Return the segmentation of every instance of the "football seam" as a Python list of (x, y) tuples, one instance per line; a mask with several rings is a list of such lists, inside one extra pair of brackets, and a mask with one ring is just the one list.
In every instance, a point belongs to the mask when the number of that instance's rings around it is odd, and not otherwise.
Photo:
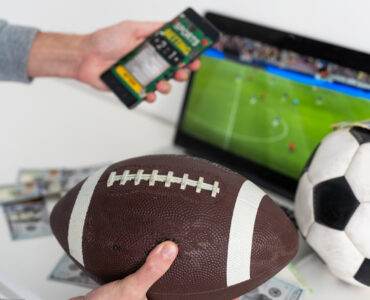
[[(313, 222), (310, 223), (308, 227), (307, 233), (305, 236), (300, 228), (299, 228), (302, 234), (305, 238), (307, 238), (310, 232), (312, 227), (315, 222), (314, 205), (314, 196), (312, 192), (312, 200), (311, 198), (312, 210)], [(311, 185), (311, 187), (312, 191), (315, 185), (313, 184), (309, 175), (309, 166), (307, 170), (304, 174), (302, 174), (301, 178), (303, 177), (305, 173), (307, 174), (307, 178), (309, 182)]]
[[(351, 238), (348, 234), (346, 230), (346, 227), (347, 227), (349, 223), (346, 226), (343, 231), (346, 236), (351, 243), (354, 247), (364, 258), (365, 259), (368, 257), (359, 249)], [(353, 214), (351, 217), (352, 219)], [(356, 274), (358, 271), (357, 269)], [(360, 264), (360, 266), (359, 269), (361, 266)]]
[[(353, 135), (347, 129), (347, 131), (353, 139), (354, 139), (358, 146), (354, 153), (353, 154), (343, 174), (338, 176), (338, 175), (334, 178), (341, 177), (345, 177), (346, 174), (353, 161), (354, 158), (361, 147), (361, 145)], [(312, 167), (313, 159), (308, 167), (306, 172), (308, 173), (308, 178), (313, 186), (314, 186), (318, 184), (326, 181), (330, 179), (328, 179), (324, 180), (319, 182), (314, 185), (311, 180), (310, 175), (309, 176), (311, 165)], [(324, 137), (324, 140), (319, 144), (319, 148), (323, 145), (323, 141), (326, 139)], [(315, 153), (314, 157), (316, 155)]]
[(359, 146), (354, 153), (344, 173), (342, 176), (348, 181), (346, 177), (346, 175), (350, 167), (351, 166), (354, 159), (354, 158), (358, 152), (361, 147), (361, 144), (359, 144)]
[(196, 180), (189, 179), (189, 173), (184, 173), (183, 177), (179, 177), (173, 176), (174, 172), (172, 171), (168, 171), (167, 175), (160, 175), (158, 170), (154, 169), (151, 174), (145, 174), (143, 169), (137, 169), (139, 170), (135, 173), (130, 174), (130, 170), (124, 170), (122, 175), (117, 175), (116, 171), (112, 171), (109, 176), (107, 182), (107, 188), (111, 187), (116, 181), (120, 181), (120, 185), (125, 185), (129, 181), (134, 181), (134, 185), (139, 185), (141, 181), (148, 181), (150, 186), (155, 186), (155, 182), (162, 182), (166, 188), (170, 187), (172, 183), (180, 184), (180, 189), (185, 190), (187, 185), (188, 186), (196, 187), (196, 193), (199, 193), (203, 190), (212, 191), (211, 196), (215, 198), (220, 192), (219, 182), (215, 180), (213, 184), (205, 183), (204, 181), (204, 177), (200, 177)]

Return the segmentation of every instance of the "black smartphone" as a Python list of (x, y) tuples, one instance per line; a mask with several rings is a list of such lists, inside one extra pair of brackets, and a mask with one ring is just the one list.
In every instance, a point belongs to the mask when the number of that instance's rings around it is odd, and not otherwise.
[(129, 108), (133, 108), (143, 100), (148, 93), (155, 91), (156, 87), (156, 83), (162, 80), (167, 80), (173, 77), (176, 71), (192, 62), (206, 50), (219, 40), (220, 34), (216, 28), (192, 9), (188, 8), (170, 22), (166, 24), (137, 47), (101, 75), (103, 81), (119, 98)]

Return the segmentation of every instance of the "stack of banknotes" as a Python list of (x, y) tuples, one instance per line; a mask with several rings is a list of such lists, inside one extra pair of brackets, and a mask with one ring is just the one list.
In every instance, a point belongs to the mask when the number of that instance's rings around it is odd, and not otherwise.
[(49, 235), (51, 234), (49, 223), (49, 214), (47, 208), (47, 204), (48, 200), (54, 200), (60, 198), (70, 189), (93, 172), (102, 167), (102, 165), (76, 169), (21, 169), (18, 174), (17, 183), (9, 185), (0, 185), (0, 204), (2, 207), (8, 223), (10, 235), (13, 240), (18, 240), (32, 238)]
[[(9, 185), (0, 185), (0, 204), (2, 207), (8, 223), (9, 233), (13, 240), (18, 240), (34, 238), (51, 235), (52, 234), (49, 223), (49, 215), (48, 202), (55, 202), (65, 195), (71, 188), (97, 170), (107, 165), (106, 164), (74, 169), (62, 168), (64, 169), (21, 169), (18, 174), (17, 183)], [(240, 297), (239, 300), (302, 300), (305, 293), (305, 288), (297, 282), (278, 276), (271, 279), (256, 289)], [(67, 255), (63, 255), (50, 274), (48, 278), (70, 284), (75, 284), (93, 288), (98, 287), (98, 284), (81, 271)]]

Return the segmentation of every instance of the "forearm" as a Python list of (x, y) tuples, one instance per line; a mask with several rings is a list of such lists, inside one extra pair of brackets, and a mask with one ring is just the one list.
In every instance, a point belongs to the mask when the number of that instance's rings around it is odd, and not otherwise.
[(47, 33), (39, 32), (37, 35), (32, 45), (29, 55), (27, 69), (28, 76), (32, 78), (37, 77), (61, 77), (76, 78), (82, 59), (84, 52), (84, 44), (87, 36), (81, 35)]

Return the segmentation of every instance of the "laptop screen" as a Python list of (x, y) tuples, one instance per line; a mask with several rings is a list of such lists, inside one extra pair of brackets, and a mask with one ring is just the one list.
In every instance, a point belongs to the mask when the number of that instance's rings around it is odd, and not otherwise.
[(340, 123), (364, 120), (370, 118), (370, 74), (316, 57), (279, 47), (244, 36), (224, 33), (220, 41), (201, 58), (201, 68), (194, 74), (188, 91), (180, 128), (183, 133), (227, 152), (255, 163), (294, 180), (298, 179), (306, 162), (318, 143)]

